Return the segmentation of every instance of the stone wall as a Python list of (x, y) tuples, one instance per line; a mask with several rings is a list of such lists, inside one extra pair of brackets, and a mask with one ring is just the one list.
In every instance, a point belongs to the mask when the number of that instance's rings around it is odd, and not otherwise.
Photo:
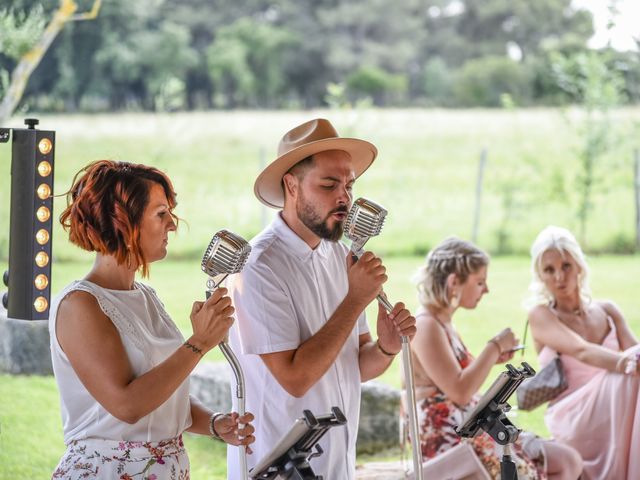
[[(370, 381), (362, 385), (362, 399), (357, 446), (358, 453), (370, 453), (399, 445), (399, 413), (400, 394), (398, 390), (374, 381)], [(191, 376), (191, 394), (199, 399), (210, 408), (216, 411), (229, 411), (231, 407), (230, 394), (230, 387), (233, 376), (228, 365), (224, 363), (214, 363), (206, 362), (198, 365)], [(317, 414), (327, 412), (312, 412)]]
[(7, 318), (7, 310), (0, 304), (0, 372), (15, 374), (30, 374), (49, 375), (53, 374), (50, 354), (48, 320), (20, 320)]

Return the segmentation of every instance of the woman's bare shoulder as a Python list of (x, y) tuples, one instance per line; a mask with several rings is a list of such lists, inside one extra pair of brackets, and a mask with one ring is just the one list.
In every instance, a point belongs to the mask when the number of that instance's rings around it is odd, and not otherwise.
[(108, 319), (100, 307), (98, 301), (94, 295), (84, 290), (73, 290), (66, 294), (59, 304), (57, 315), (58, 321), (67, 321), (75, 319), (82, 319), (88, 317)]
[(549, 306), (545, 304), (539, 304), (534, 306), (529, 310), (528, 315), (530, 320), (541, 317), (544, 318), (552, 314), (551, 310)]
[(433, 313), (425, 309), (421, 309), (415, 314), (416, 324), (425, 328), (440, 327), (439, 323), (437, 319)]

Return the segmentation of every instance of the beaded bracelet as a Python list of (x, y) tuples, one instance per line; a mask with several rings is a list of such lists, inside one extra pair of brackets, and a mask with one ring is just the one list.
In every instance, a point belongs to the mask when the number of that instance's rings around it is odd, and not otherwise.
[(224, 413), (218, 412), (214, 412), (211, 416), (209, 420), (209, 431), (211, 435), (214, 439), (217, 439), (222, 440), (222, 438), (217, 432), (215, 428), (215, 420), (220, 416), (224, 415)]
[(636, 356), (630, 356), (632, 357), (628, 357), (624, 372), (627, 375), (632, 375), (636, 373), (638, 364), (638, 360)]

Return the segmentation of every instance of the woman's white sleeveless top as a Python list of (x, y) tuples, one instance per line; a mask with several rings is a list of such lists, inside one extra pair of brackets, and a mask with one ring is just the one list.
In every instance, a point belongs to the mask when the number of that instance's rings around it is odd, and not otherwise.
[(60, 393), (64, 440), (66, 444), (74, 440), (94, 438), (98, 439), (153, 442), (176, 437), (191, 425), (188, 377), (171, 397), (158, 408), (134, 424), (128, 424), (116, 418), (103, 408), (84, 387), (59, 344), (56, 335), (56, 317), (60, 302), (72, 291), (79, 290), (87, 292), (95, 297), (101, 309), (117, 328), (135, 376), (140, 376), (162, 362), (179, 348), (185, 340), (165, 310), (163, 305), (152, 288), (136, 281), (132, 290), (109, 290), (83, 279), (67, 286), (54, 300), (50, 309), (49, 328), (53, 369)]

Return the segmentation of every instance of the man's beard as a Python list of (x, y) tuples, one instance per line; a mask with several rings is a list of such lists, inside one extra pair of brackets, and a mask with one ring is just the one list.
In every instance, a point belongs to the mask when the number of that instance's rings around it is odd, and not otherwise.
[(333, 228), (329, 228), (328, 220), (334, 213), (341, 212), (348, 213), (348, 208), (344, 206), (339, 207), (330, 211), (324, 219), (314, 210), (312, 205), (306, 202), (305, 198), (301, 195), (296, 205), (296, 213), (301, 222), (310, 230), (320, 238), (332, 241), (338, 241), (343, 235), (343, 222), (336, 221)]

